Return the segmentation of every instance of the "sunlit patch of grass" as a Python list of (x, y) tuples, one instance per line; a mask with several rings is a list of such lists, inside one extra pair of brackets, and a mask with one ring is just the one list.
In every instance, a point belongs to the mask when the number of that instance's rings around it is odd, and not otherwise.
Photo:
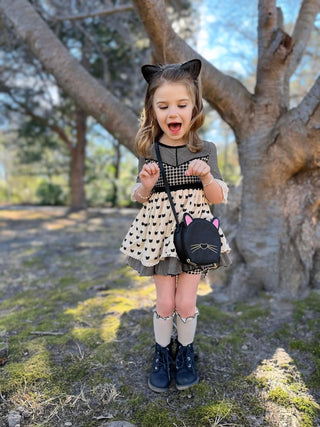
[(177, 425), (177, 421), (175, 416), (171, 414), (167, 408), (159, 404), (155, 403), (150, 403), (139, 408), (134, 418), (136, 422), (140, 425), (145, 427), (166, 426), (172, 426)]
[(118, 316), (107, 316), (104, 320), (101, 325), (101, 338), (107, 343), (112, 341), (116, 338), (117, 332), (119, 328), (121, 322), (120, 321), (120, 317)]
[(230, 402), (220, 401), (215, 401), (205, 405), (192, 409), (188, 411), (188, 420), (192, 425), (197, 426), (206, 426), (210, 427), (214, 425), (216, 426), (224, 423), (230, 421), (230, 415), (232, 411), (233, 406)]
[(97, 345), (97, 341), (98, 343), (101, 338), (100, 337), (100, 332), (98, 328), (83, 327), (83, 328), (79, 327), (75, 327), (70, 331), (69, 335), (71, 334), (74, 338), (80, 341), (90, 348), (98, 346)]
[(281, 406), (286, 407), (286, 408), (289, 407), (291, 402), (289, 393), (280, 387), (277, 387), (269, 392), (268, 399), (276, 403)]
[(50, 365), (50, 354), (46, 347), (45, 343), (43, 339), (36, 339), (24, 345), (23, 351), (24, 357), (21, 362), (16, 362), (12, 361), (4, 366), (2, 369), (3, 375), (7, 379), (4, 381), (0, 381), (3, 383), (1, 389), (3, 393), (16, 392), (17, 388), (33, 385), (41, 381), (42, 382), (46, 383), (50, 380), (52, 373)]
[(320, 413), (320, 406), (308, 397), (292, 397), (288, 392), (279, 387), (276, 388), (271, 390), (268, 396), (268, 399), (274, 402), (283, 407), (288, 408), (293, 405), (300, 412), (301, 420), (301, 426), (306, 427), (314, 427), (314, 421)]
[(46, 230), (51, 231), (56, 231), (61, 230), (68, 227), (75, 225), (75, 222), (67, 218), (64, 218), (60, 219), (55, 219), (54, 222), (51, 222), (47, 221), (43, 226)]
[[(34, 211), (26, 209), (20, 209), (18, 210), (1, 210), (0, 213), (0, 218), (2, 218), (8, 220), (18, 220), (16, 221), (23, 220), (44, 220), (50, 218), (54, 215), (54, 210), (50, 211), (52, 212), (47, 212), (39, 210), (39, 211), (34, 210)], [(59, 214), (61, 215), (61, 211)], [(58, 212), (55, 213), (58, 214)]]
[[(113, 289), (101, 292), (99, 295), (79, 302), (77, 306), (65, 309), (65, 314), (71, 316), (72, 321), (80, 324), (84, 322), (90, 327), (100, 331), (100, 337), (105, 342), (110, 342), (115, 339), (121, 324), (121, 316), (125, 313), (129, 312), (134, 309), (143, 307), (150, 304), (150, 296), (154, 291), (154, 286), (148, 286), (139, 288)], [(79, 333), (85, 334), (85, 328), (79, 328), (77, 325), (76, 329), (78, 334), (78, 338), (80, 339)]]
[(123, 287), (130, 288), (134, 286), (137, 290), (151, 283), (152, 283), (154, 289), (152, 278), (141, 276), (134, 270), (126, 265), (116, 269), (112, 269), (108, 277), (108, 282), (113, 284), (119, 287)]
[(259, 388), (263, 389), (267, 389), (268, 387), (268, 379), (265, 377), (260, 376), (258, 377), (253, 373), (252, 373), (245, 378), (245, 380), (248, 384), (255, 385)]

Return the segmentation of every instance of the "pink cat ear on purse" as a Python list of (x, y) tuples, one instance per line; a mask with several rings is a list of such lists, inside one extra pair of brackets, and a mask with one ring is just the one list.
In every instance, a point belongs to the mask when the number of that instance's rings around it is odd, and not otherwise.
[(218, 229), (219, 229), (219, 219), (215, 217), (214, 217), (212, 221), (213, 225)]
[(187, 226), (188, 226), (192, 223), (193, 219), (191, 215), (187, 213), (184, 216), (184, 220)]

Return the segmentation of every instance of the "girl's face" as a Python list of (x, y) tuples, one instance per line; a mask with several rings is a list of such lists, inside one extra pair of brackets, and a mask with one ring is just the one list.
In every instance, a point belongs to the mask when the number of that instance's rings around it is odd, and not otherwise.
[(186, 86), (181, 83), (171, 83), (165, 82), (155, 92), (153, 100), (153, 108), (159, 125), (163, 132), (163, 134), (160, 139), (162, 143), (173, 146), (185, 144), (187, 143), (187, 136), (188, 134), (193, 111), (194, 105)]

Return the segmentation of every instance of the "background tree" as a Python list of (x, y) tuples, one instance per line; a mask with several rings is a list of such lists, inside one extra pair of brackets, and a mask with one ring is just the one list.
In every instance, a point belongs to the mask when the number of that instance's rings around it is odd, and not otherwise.
[[(133, 6), (114, 7), (110, 1), (108, 9), (101, 9), (105, 2), (101, 2), (99, 11), (99, 1), (89, 6), (79, 0), (67, 4), (59, 0), (52, 0), (51, 2), (33, 1), (34, 7), (47, 22), (54, 33), (80, 62), (82, 66), (104, 86), (110, 86), (114, 95), (138, 114), (141, 106), (134, 102), (143, 89), (143, 84), (139, 76), (134, 71), (138, 60), (143, 62), (145, 57), (150, 55), (150, 49), (143, 39), (147, 40), (136, 14), (132, 14)], [(53, 78), (44, 72), (37, 60), (10, 29), (6, 28), (5, 38), (8, 43), (3, 46), (3, 61), (5, 65), (0, 72), (2, 87), (8, 101), (2, 104), (2, 111), (13, 113), (13, 104), (16, 112), (30, 117), (28, 129), (33, 125), (39, 130), (56, 133), (59, 139), (66, 147), (70, 157), (70, 203), (72, 209), (80, 209), (86, 206), (85, 186), (84, 182), (86, 150), (89, 129), (86, 114), (83, 109), (76, 107), (70, 97), (58, 88)], [(188, 5), (177, 0), (172, 3), (172, 16), (177, 8), (182, 9), (186, 16), (191, 13)], [(113, 179), (113, 202), (117, 199), (116, 194), (117, 188)], [(28, 154), (23, 158), (30, 162), (37, 158)], [(27, 139), (29, 144), (34, 146), (38, 142)], [(45, 142), (48, 138), (39, 136), (39, 141)], [(30, 145), (24, 144), (24, 154)], [(114, 152), (121, 153), (114, 144)], [(49, 145), (43, 144), (44, 151)], [(36, 154), (41, 157), (41, 149)], [(183, 26), (179, 32), (185, 31)], [(117, 159), (120, 164), (121, 157)], [(12, 121), (17, 125), (17, 120)]]
[[(233, 130), (237, 144), (242, 176), (241, 212), (234, 244), (236, 266), (230, 281), (230, 288), (233, 293), (243, 294), (260, 288), (294, 294), (309, 286), (320, 286), (314, 279), (319, 268), (319, 233), (320, 137), (319, 132), (320, 76), (299, 104), (291, 109), (289, 104), (290, 78), (299, 65), (311, 34), (316, 17), (320, 10), (320, 0), (303, 0), (292, 34), (285, 33), (283, 26), (283, 16), (275, 0), (258, 0), (258, 56), (255, 87), (251, 93), (238, 79), (223, 73), (199, 55), (176, 33), (171, 24), (165, 2), (154, 0), (133, 0), (134, 4), (153, 48), (153, 60), (161, 62), (181, 62), (193, 57), (201, 57), (204, 66), (202, 76), (205, 99)], [(133, 141), (138, 126), (134, 112), (82, 67), (54, 35), (48, 26), (26, 0), (14, 0), (8, 4), (5, 0), (0, 0), (0, 11), (12, 24), (17, 32), (48, 71), (54, 75), (58, 83), (81, 108), (94, 117), (122, 144), (133, 151)]]

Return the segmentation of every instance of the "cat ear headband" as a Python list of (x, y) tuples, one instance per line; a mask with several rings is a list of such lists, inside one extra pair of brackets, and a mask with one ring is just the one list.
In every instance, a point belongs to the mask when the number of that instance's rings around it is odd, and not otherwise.
[(162, 72), (167, 68), (174, 68), (178, 69), (183, 70), (189, 73), (194, 80), (198, 78), (201, 68), (201, 61), (198, 59), (194, 59), (181, 64), (182, 65), (177, 64), (163, 65), (165, 66), (155, 65), (143, 65), (141, 69), (144, 78), (149, 85), (153, 78), (157, 73)]

